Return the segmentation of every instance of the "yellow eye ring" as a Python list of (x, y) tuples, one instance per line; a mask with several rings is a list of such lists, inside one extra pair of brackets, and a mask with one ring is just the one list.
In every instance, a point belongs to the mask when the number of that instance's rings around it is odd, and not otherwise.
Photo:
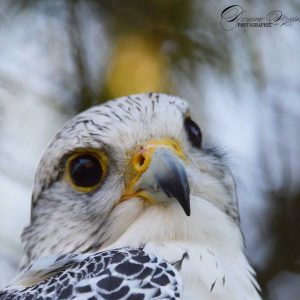
[(78, 150), (69, 156), (66, 162), (65, 175), (65, 179), (68, 184), (74, 189), (79, 192), (87, 193), (96, 190), (101, 184), (106, 173), (107, 169), (107, 157), (104, 153), (99, 151), (93, 150), (81, 149), (83, 150)]

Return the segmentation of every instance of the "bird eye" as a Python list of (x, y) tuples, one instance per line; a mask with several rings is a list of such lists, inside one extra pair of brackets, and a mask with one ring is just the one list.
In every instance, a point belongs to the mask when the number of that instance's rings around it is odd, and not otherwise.
[(103, 175), (103, 169), (100, 160), (96, 155), (90, 154), (77, 154), (71, 156), (67, 163), (67, 176), (71, 181), (75, 188), (79, 189), (79, 191), (89, 191), (98, 186), (102, 179)]
[(184, 122), (184, 126), (188, 136), (189, 140), (194, 147), (201, 148), (202, 142), (202, 133), (198, 125), (193, 121), (189, 118), (186, 118)]

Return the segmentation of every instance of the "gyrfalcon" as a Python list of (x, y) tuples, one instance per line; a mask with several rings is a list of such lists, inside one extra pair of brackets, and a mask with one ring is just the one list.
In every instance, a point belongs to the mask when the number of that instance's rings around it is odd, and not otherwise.
[(135, 299), (256, 300), (261, 299), (254, 272), (244, 254), (244, 244), (239, 222), (235, 182), (222, 153), (203, 141), (200, 127), (193, 121), (188, 103), (180, 98), (163, 94), (149, 93), (119, 98), (89, 109), (67, 122), (51, 141), (40, 162), (36, 174), (32, 198), (31, 223), (25, 229), (22, 236), (25, 252), (20, 273), (11, 285), (0, 293), (0, 299)]

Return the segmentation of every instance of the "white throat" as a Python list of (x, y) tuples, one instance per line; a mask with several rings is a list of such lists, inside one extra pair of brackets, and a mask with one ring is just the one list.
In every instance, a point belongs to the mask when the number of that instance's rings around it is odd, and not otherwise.
[[(255, 287), (256, 283), (253, 277), (254, 273), (243, 253), (243, 243), (241, 233), (236, 223), (212, 204), (200, 198), (196, 197), (191, 199), (191, 216), (187, 217), (180, 206), (175, 202), (168, 207), (152, 206), (144, 210), (127, 229), (122, 236), (104, 249), (110, 249), (122, 247), (139, 247), (143, 246), (146, 251), (153, 253), (176, 265), (179, 269), (183, 279), (184, 292), (183, 299), (231, 299), (260, 299)], [(123, 226), (118, 221), (116, 226)]]

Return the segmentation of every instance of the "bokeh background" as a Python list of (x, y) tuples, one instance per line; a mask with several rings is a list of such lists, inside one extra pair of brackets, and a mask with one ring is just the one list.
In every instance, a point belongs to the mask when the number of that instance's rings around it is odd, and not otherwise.
[(64, 122), (77, 113), (90, 106), (118, 96), (141, 92), (158, 91), (179, 95), (191, 102), (193, 118), (197, 120), (203, 130), (204, 138), (213, 141), (228, 153), (229, 162), (237, 181), (240, 210), (248, 257), (258, 273), (258, 279), (262, 287), (264, 299), (299, 299), (300, 291), (300, 53), (300, 21), (285, 26), (275, 25), (270, 28), (237, 28), (226, 32), (220, 25), (221, 12), (229, 5), (238, 4), (245, 10), (248, 16), (266, 16), (270, 11), (281, 10), (289, 17), (300, 16), (300, 2), (295, 0), (243, 1), (151, 0), (114, 0), (110, 1), (82, 0), (54, 0), (48, 1), (0, 0), (0, 252), (0, 287), (5, 285), (15, 275), (22, 252), (20, 236), (23, 227), (29, 222), (31, 193), (35, 168), (43, 150), (51, 137)]

